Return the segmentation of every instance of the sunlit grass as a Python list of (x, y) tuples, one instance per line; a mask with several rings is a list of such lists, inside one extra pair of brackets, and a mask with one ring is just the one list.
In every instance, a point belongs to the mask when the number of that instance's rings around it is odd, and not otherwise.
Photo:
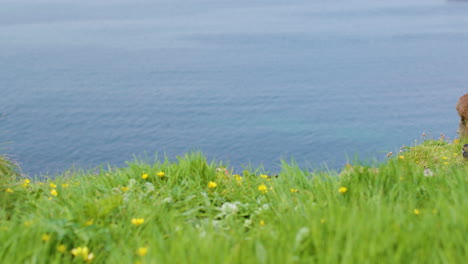
[(136, 160), (124, 168), (110, 168), (97, 173), (75, 172), (44, 179), (27, 181), (18, 177), (1, 184), (0, 195), (0, 263), (464, 263), (467, 256), (468, 199), (467, 195), (468, 169), (461, 154), (462, 143), (430, 140), (406, 149), (374, 168), (348, 165), (340, 172), (311, 172), (284, 162), (276, 178), (270, 172), (259, 169), (236, 174), (234, 168), (228, 168), (221, 163), (210, 162), (200, 153), (186, 154), (175, 162), (157, 161), (151, 164)]

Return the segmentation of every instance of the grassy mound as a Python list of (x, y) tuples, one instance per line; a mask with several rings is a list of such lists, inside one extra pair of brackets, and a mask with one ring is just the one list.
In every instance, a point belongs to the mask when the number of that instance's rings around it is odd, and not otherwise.
[(391, 158), (377, 168), (353, 165), (347, 166), (341, 173), (304, 171), (297, 166), (284, 163), (276, 178), (261, 171), (246, 171), (241, 175), (234, 175), (221, 164), (208, 163), (203, 155), (194, 153), (179, 157), (177, 162), (162, 161), (152, 164), (136, 161), (123, 168), (111, 168), (95, 173), (77, 172), (69, 173), (46, 180), (12, 179), (1, 183), (0, 196), (0, 263), (296, 263), (463, 263), (468, 254), (468, 200), (467, 195), (468, 167), (461, 156), (462, 144), (439, 141), (427, 141)]

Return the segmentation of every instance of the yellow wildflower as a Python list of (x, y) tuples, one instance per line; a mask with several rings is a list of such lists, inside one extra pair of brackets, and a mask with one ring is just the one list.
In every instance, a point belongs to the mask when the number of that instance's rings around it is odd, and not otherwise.
[(443, 160), (447, 160), (448, 158), (444, 156), (445, 157), (442, 157)]
[(234, 176), (235, 180), (236, 178), (237, 184), (241, 185), (242, 183), (242, 177), (240, 175), (236, 174)]
[(269, 176), (264, 174), (261, 174), (260, 177), (265, 179), (269, 178)]
[(94, 257), (94, 254), (89, 252), (89, 249), (86, 247), (79, 247), (71, 250), (71, 254), (76, 257), (78, 258), (82, 258), (84, 261), (91, 262)]
[(454, 158), (455, 157), (459, 155), (459, 153), (453, 153)]
[(93, 224), (94, 223), (94, 219), (91, 219), (85, 222), (85, 226), (89, 226)]
[(57, 185), (53, 183), (50, 183), (49, 186), (54, 189), (58, 186)]
[(413, 211), (415, 215), (419, 215), (420, 214), (420, 210), (418, 209), (414, 209), (414, 211)]
[(401, 160), (403, 160), (405, 157), (406, 156), (400, 155), (397, 157)]
[(52, 189), (50, 192), (51, 195), (56, 196), (58, 195), (58, 193), (56, 189)]
[(259, 223), (260, 226), (265, 226), (265, 221), (263, 220), (262, 219)]
[(142, 174), (141, 178), (143, 179), (147, 179), (148, 178), (148, 174), (147, 173), (143, 173), (145, 174)]
[(23, 184), (21, 184), (25, 187), (26, 187), (30, 184), (30, 180), (28, 179), (24, 179)]
[(212, 181), (211, 180), (208, 184), (208, 186), (211, 190), (212, 189), (217, 187), (217, 183)]
[(292, 188), (290, 190), (291, 193), (295, 193), (298, 192), (298, 189)]
[(8, 188), (4, 191), (8, 193), (13, 193), (14, 192), (11, 188)]
[(451, 163), (447, 162), (442, 163), (445, 165), (449, 165)]
[(61, 244), (57, 246), (57, 251), (63, 254), (64, 253), (66, 253), (67, 249), (66, 245), (62, 244)]
[(264, 184), (262, 184), (258, 186), (258, 190), (263, 193), (267, 193), (268, 191), (268, 189), (266, 185)]
[(157, 176), (161, 178), (165, 176), (165, 173), (162, 171), (161, 171), (157, 173)]
[(145, 256), (147, 253), (148, 252), (148, 248), (146, 247), (141, 247), (137, 249), (136, 254), (140, 256)]
[(137, 226), (138, 226), (144, 223), (145, 219), (144, 221), (144, 218), (132, 218), (131, 221), (131, 223)]
[(124, 193), (125, 192), (129, 190), (129, 187), (121, 187), (121, 189)]
[(455, 144), (457, 144), (461, 141), (458, 139), (454, 139), (453, 142)]
[(71, 254), (75, 256), (83, 255), (85, 252), (86, 256), (89, 251), (90, 250), (86, 247), (77, 247), (79, 248), (75, 248), (71, 250)]
[(346, 187), (340, 187), (338, 190), (338, 192), (343, 194), (347, 192), (348, 190), (348, 188)]
[(42, 241), (46, 242), (50, 240), (51, 236), (48, 234), (43, 234), (41, 238), (42, 240)]
[(69, 184), (67, 183), (63, 183), (62, 186), (64, 188), (68, 188), (69, 186)]

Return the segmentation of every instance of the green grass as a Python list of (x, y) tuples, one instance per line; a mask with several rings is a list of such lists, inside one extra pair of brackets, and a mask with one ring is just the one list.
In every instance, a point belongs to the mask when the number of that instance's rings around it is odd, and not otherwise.
[[(266, 173), (260, 169), (248, 171), (237, 177), (218, 163), (209, 163), (201, 153), (188, 154), (173, 162), (166, 160), (150, 164), (136, 160), (124, 168), (102, 168), (98, 174), (87, 172), (68, 172), (50, 179), (28, 181), (15, 177), (2, 179), (0, 193), (0, 263), (84, 263), (86, 258), (92, 256), (91, 263), (464, 263), (468, 256), (468, 200), (467, 195), (468, 167), (461, 156), (462, 143), (450, 143), (432, 140), (407, 149), (374, 168), (356, 165), (345, 167), (342, 173), (306, 171), (293, 164), (284, 163), (277, 177), (260, 177)], [(86, 254), (77, 252), (78, 247), (89, 249)], [(141, 225), (132, 224), (136, 219), (144, 219)], [(424, 176), (425, 168), (430, 170), (433, 176)], [(216, 182), (216, 187), (208, 188), (210, 182)], [(165, 172), (163, 177), (156, 176), (158, 172)], [(259, 190), (259, 186), (266, 186), (266, 191)]]
[(16, 164), (12, 161), (5, 155), (1, 155), (0, 153), (0, 182), (2, 182), (7, 181), (13, 177), (19, 176), (19, 168), (17, 164)]

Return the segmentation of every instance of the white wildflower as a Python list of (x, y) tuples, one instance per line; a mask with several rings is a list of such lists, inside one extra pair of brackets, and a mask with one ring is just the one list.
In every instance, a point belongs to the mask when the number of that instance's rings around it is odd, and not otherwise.
[(426, 177), (430, 177), (434, 175), (434, 174), (430, 169), (426, 168), (424, 170), (424, 176)]
[(216, 209), (221, 211), (217, 216), (216, 214), (215, 218), (218, 219), (231, 216), (237, 214), (239, 211), (239, 205), (240, 207), (244, 206), (243, 204), (237, 201), (232, 203), (226, 202), (219, 208)]
[(151, 192), (155, 191), (155, 188), (153, 184), (149, 182), (146, 182), (144, 185), (147, 191), (147, 192)]
[(130, 188), (136, 184), (137, 183), (135, 179), (131, 179), (130, 178), (128, 187)]
[(221, 208), (221, 212), (225, 215), (237, 214), (239, 210), (238, 206), (236, 205), (240, 204), (240, 202), (236, 202), (232, 203), (226, 202), (228, 203), (224, 203)]
[(267, 202), (266, 204), (264, 204), (257, 209), (255, 213), (258, 214), (263, 213), (261, 212), (266, 211), (270, 210), (270, 206)]

